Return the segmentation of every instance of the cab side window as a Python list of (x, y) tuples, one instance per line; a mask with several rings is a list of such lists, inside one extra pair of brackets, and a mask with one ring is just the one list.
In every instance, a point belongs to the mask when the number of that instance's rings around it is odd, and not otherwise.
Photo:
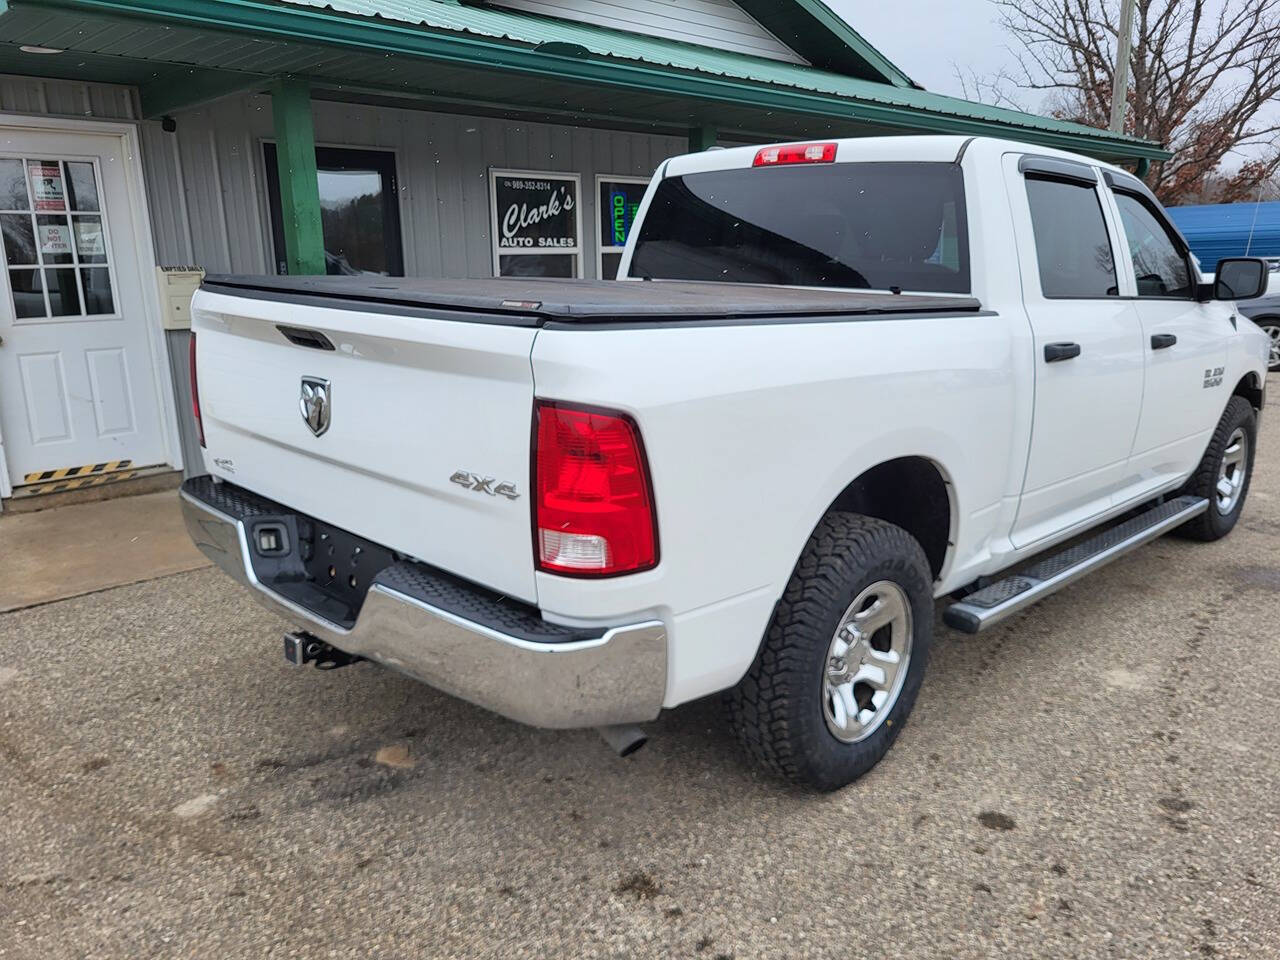
[(1137, 283), (1137, 296), (1151, 298), (1192, 298), (1194, 291), (1187, 257), (1164, 224), (1138, 197), (1117, 191), (1114, 195), (1118, 206)]
[(1099, 298), (1119, 295), (1113, 253), (1101, 205), (1094, 187), (1071, 181), (1037, 177), (1027, 174), (1026, 182), (1043, 296), (1047, 298)]

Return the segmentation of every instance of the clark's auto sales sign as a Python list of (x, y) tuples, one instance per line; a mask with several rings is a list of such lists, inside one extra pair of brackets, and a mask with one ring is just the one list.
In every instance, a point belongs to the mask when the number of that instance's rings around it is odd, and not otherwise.
[(517, 176), (502, 174), (494, 177), (494, 199), (498, 230), (497, 245), (501, 253), (528, 252), (573, 252), (579, 249), (578, 179), (551, 175)]

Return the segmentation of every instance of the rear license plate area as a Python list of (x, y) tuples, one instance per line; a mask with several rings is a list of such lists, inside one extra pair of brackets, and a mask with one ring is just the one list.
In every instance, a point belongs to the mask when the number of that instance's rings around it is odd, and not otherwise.
[(263, 585), (322, 619), (347, 628), (354, 624), (374, 577), (397, 560), (393, 551), (341, 529), (299, 514), (257, 515), (247, 522), (247, 533), (254, 574)]
[(354, 613), (358, 611), (375, 576), (397, 559), (391, 551), (341, 529), (316, 521), (298, 518), (299, 549), (307, 579), (327, 595), (346, 604)]

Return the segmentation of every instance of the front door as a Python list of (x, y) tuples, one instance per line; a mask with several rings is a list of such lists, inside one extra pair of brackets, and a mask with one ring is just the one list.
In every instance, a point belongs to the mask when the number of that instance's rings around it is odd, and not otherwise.
[(1189, 252), (1155, 203), (1141, 192), (1113, 187), (1113, 197), (1126, 244), (1147, 355), (1143, 405), (1131, 459), (1117, 497), (1117, 504), (1138, 500), (1178, 481), (1196, 467), (1222, 414), (1234, 385), (1224, 381), (1228, 339), (1233, 334), (1232, 305), (1214, 301), (1202, 303), (1196, 299), (1197, 277), (1192, 268)]
[(0, 282), (0, 434), (10, 482), (14, 487), (88, 470), (156, 464), (167, 459), (154, 363), (148, 337), (143, 284), (151, 281), (150, 272), (138, 259), (137, 212), (133, 208), (122, 138), (116, 135), (0, 126), (0, 227), (5, 265)]

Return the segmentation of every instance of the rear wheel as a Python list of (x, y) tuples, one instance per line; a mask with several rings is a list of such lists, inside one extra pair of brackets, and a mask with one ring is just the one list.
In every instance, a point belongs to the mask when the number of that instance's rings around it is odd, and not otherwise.
[(835, 512), (824, 519), (808, 542), (777, 608), (754, 664), (737, 687), (725, 696), (730, 723), (749, 754), (773, 773), (820, 790), (834, 790), (847, 784), (873, 767), (893, 744), (914, 703), (926, 668), (933, 622), (932, 575), (922, 548), (906, 531), (883, 520)]
[(1251, 478), (1256, 439), (1256, 417), (1252, 405), (1244, 398), (1235, 395), (1229, 402), (1198, 467), (1182, 492), (1209, 500), (1209, 509), (1179, 529), (1178, 534), (1204, 541), (1212, 541), (1224, 537), (1233, 529), (1243, 508)]

